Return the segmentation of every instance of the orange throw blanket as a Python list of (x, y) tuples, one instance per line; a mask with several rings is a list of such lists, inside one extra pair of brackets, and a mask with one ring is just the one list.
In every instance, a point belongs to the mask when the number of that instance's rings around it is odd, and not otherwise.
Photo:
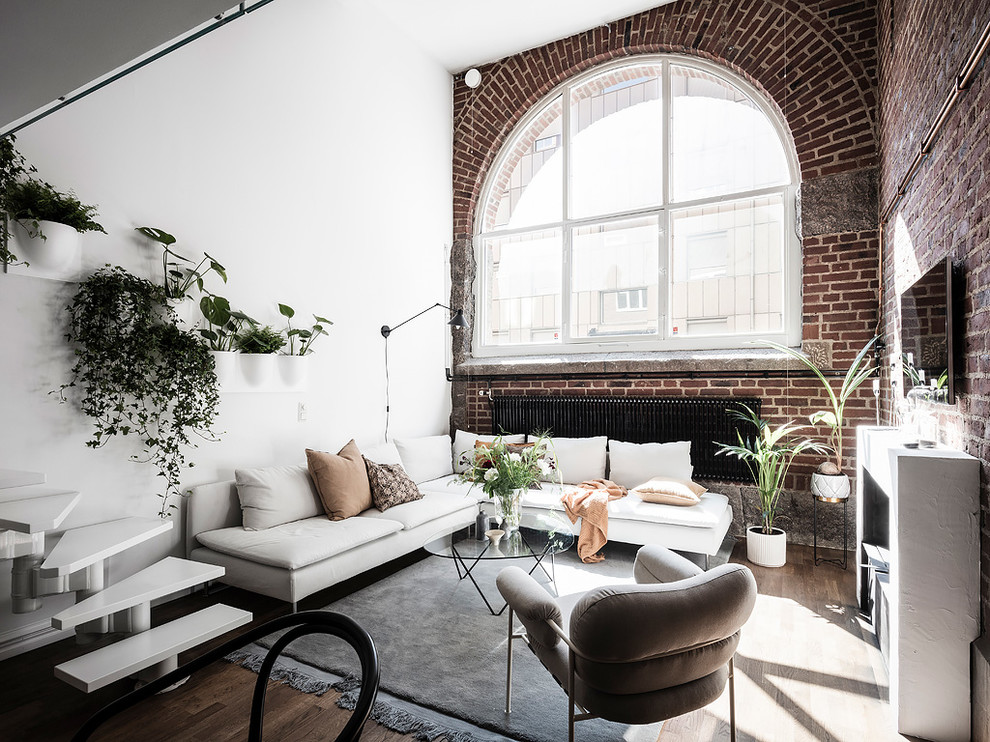
[(561, 499), (566, 512), (572, 523), (576, 523), (579, 517), (583, 520), (578, 540), (578, 554), (583, 563), (595, 563), (603, 560), (604, 556), (599, 553), (607, 542), (608, 517), (607, 506), (609, 501), (623, 497), (627, 494), (626, 489), (606, 479), (596, 479), (582, 482), (577, 489), (565, 492)]

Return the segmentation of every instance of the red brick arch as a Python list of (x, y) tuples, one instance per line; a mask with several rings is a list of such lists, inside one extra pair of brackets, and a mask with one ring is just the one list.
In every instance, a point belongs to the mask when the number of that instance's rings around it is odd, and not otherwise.
[(870, 46), (875, 38), (875, 17), (866, 5), (824, 1), (813, 5), (817, 14), (803, 3), (781, 0), (745, 0), (731, 4), (715, 2), (675, 2), (481, 67), (482, 85), (469, 90), (459, 78), (455, 83), (453, 177), (455, 239), (468, 239), (474, 231), (475, 210), (492, 163), (522, 118), (565, 80), (607, 61), (644, 54), (677, 53), (703, 58), (723, 66), (748, 80), (775, 106), (791, 131), (803, 179), (874, 166), (877, 158), (874, 113), (875, 56)]

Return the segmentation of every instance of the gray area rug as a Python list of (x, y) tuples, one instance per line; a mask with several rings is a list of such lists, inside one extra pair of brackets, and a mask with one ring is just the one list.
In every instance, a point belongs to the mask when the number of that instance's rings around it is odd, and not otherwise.
[[(527, 742), (558, 742), (567, 738), (567, 700), (562, 690), (521, 641), (514, 643), (512, 714), (504, 713), (507, 615), (491, 616), (469, 579), (459, 581), (452, 560), (431, 556), (325, 607), (350, 616), (370, 632), (380, 656), (382, 698), (372, 717), (387, 727), (425, 740), (446, 739), (456, 742), (479, 742), (506, 737)], [(280, 678), (305, 692), (322, 692), (332, 686), (345, 692), (341, 705), (347, 706), (357, 695), (348, 680), (334, 684), (334, 676), (348, 678), (360, 673), (353, 652), (337, 638), (308, 635), (292, 643), (283, 654), (293, 659), (280, 668)], [(572, 550), (556, 558), (556, 583), (560, 594), (582, 592), (604, 584), (630, 582), (636, 547), (611, 543), (606, 549), (605, 562), (583, 565)], [(596, 719), (578, 723), (581, 740), (625, 740), (629, 742), (655, 742), (661, 725), (630, 727)], [(531, 560), (480, 563), (473, 574), (496, 609), (504, 604), (494, 584), (498, 570), (512, 563), (529, 568)], [(257, 669), (262, 651), (248, 651), (228, 658)], [(446, 724), (443, 716), (416, 714), (417, 706), (455, 718)], [(712, 565), (726, 561), (732, 543), (727, 543)], [(413, 703), (398, 708), (387, 696)], [(533, 575), (546, 584), (548, 580), (538, 568)], [(457, 718), (479, 728), (474, 733)], [(275, 636), (258, 643), (270, 647)]]

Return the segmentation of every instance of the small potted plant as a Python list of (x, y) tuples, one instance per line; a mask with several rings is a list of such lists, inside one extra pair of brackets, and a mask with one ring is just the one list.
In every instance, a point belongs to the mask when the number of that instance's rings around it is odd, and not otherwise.
[(851, 489), (849, 477), (843, 470), (843, 433), (846, 405), (854, 393), (876, 370), (868, 358), (868, 353), (879, 337), (874, 337), (859, 351), (843, 378), (837, 394), (830, 382), (810, 358), (798, 350), (767, 341), (767, 345), (785, 353), (799, 361), (815, 375), (826, 392), (829, 408), (813, 412), (810, 416), (811, 425), (825, 425), (830, 431), (829, 440), (834, 459), (824, 461), (812, 475), (811, 488), (813, 494), (823, 499), (840, 500), (848, 497)]
[(29, 166), (23, 156), (14, 147), (15, 135), (0, 136), (0, 260), (5, 270), (8, 265), (18, 265), (22, 262), (12, 250), (12, 239), (13, 219), (9, 216), (10, 208), (7, 201), (7, 193), (11, 186), (35, 170), (34, 166)]
[(750, 438), (737, 430), (738, 444), (721, 443), (717, 453), (735, 456), (744, 462), (755, 482), (760, 500), (761, 524), (747, 527), (747, 559), (760, 566), (779, 567), (786, 563), (786, 532), (774, 525), (786, 476), (795, 457), (806, 452), (824, 453), (826, 448), (808, 438), (794, 439), (789, 436), (805, 428), (790, 421), (773, 428), (746, 405), (740, 405), (742, 409), (730, 409), (728, 413), (756, 430)]
[(508, 444), (499, 437), (490, 443), (483, 444), (466, 453), (468, 468), (458, 477), (462, 481), (480, 484), (487, 497), (494, 502), (496, 514), (502, 521), (501, 528), (508, 534), (518, 529), (521, 516), (521, 497), (526, 490), (539, 482), (554, 478), (556, 470), (549, 454), (549, 439), (541, 434), (534, 443), (520, 444)]
[(291, 321), (295, 314), (295, 310), (286, 304), (278, 303), (280, 314), (286, 318), (286, 329), (287, 347), (279, 358), (279, 371), (284, 381), (292, 386), (301, 383), (306, 377), (306, 358), (312, 351), (312, 344), (319, 336), (328, 334), (325, 327), (334, 324), (330, 320), (314, 314), (315, 324), (310, 328), (293, 328)]
[(227, 278), (225, 267), (214, 258), (204, 251), (204, 257), (194, 265), (192, 260), (177, 253), (171, 247), (177, 242), (175, 237), (159, 228), (145, 226), (135, 228), (138, 232), (162, 246), (162, 266), (164, 277), (164, 286), (169, 303), (181, 319), (188, 324), (190, 320), (191, 308), (185, 301), (192, 286), (196, 285), (201, 293), (204, 289), (204, 278), (211, 272), (216, 273), (226, 284)]
[(281, 333), (270, 326), (264, 325), (252, 324), (241, 332), (234, 335), (234, 346), (240, 354), (240, 364), (245, 379), (251, 386), (259, 386), (265, 383), (271, 377), (277, 352), (286, 344), (286, 339)]
[(228, 299), (205, 291), (200, 301), (200, 310), (208, 326), (198, 328), (199, 334), (207, 341), (211, 354), (214, 358), (218, 382), (222, 385), (231, 379), (237, 354), (233, 350), (234, 338), (246, 326), (257, 326), (259, 322), (240, 311), (232, 309)]
[(51, 271), (65, 270), (79, 254), (81, 243), (79, 235), (91, 231), (106, 233), (102, 225), (95, 221), (96, 207), (84, 204), (71, 192), (60, 192), (49, 183), (35, 179), (25, 179), (8, 184), (3, 198), (5, 210), (10, 220), (11, 233), (23, 254), (26, 264)]

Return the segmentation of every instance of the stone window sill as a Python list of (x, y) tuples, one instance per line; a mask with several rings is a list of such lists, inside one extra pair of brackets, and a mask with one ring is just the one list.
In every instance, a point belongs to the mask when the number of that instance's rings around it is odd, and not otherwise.
[(761, 374), (776, 375), (782, 372), (806, 370), (798, 361), (778, 351), (770, 349), (749, 349), (745, 350), (724, 350), (603, 353), (471, 358), (457, 365), (455, 372), (457, 376), (478, 377), (501, 376), (528, 376), (645, 374), (706, 376), (747, 375)]

